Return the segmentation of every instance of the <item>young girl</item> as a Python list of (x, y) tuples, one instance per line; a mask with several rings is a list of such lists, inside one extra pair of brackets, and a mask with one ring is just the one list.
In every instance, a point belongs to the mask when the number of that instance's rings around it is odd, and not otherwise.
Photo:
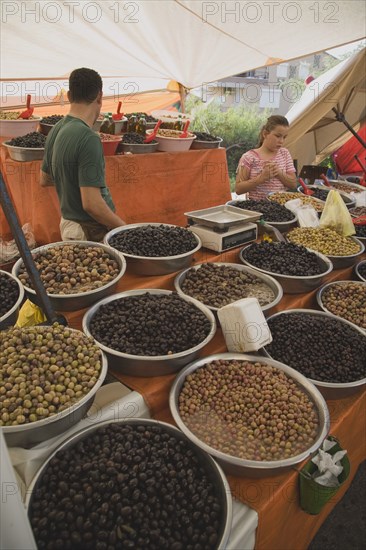
[(259, 147), (251, 150), (242, 155), (238, 165), (236, 180), (236, 194), (249, 193), (249, 199), (259, 200), (265, 198), (270, 192), (285, 191), (288, 189), (296, 190), (296, 172), (292, 159), (288, 150), (282, 146), (288, 133), (289, 124), (286, 118), (277, 114), (268, 118), (266, 123), (261, 130), (260, 135)]

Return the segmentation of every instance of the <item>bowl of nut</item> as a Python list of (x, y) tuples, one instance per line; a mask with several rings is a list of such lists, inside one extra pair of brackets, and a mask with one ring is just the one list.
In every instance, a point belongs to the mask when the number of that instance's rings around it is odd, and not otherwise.
[[(69, 548), (134, 548), (189, 548), (193, 541), (206, 541), (199, 547), (221, 550), (226, 549), (231, 529), (232, 517), (232, 497), (226, 477), (216, 462), (193, 443), (174, 426), (156, 420), (131, 418), (123, 420), (111, 420), (96, 424), (83, 429), (63, 442), (52, 454), (38, 471), (29, 488), (25, 504), (38, 548), (48, 547), (50, 539), (54, 540), (54, 545)], [(57, 491), (52, 489), (53, 485), (58, 487)], [(58, 495), (61, 490), (63, 499)]]
[(207, 262), (202, 264), (197, 264), (181, 272), (175, 277), (174, 284), (176, 289), (179, 294), (190, 296), (203, 303), (216, 314), (218, 309), (242, 298), (253, 297), (257, 298), (264, 314), (269, 315), (271, 311), (280, 301), (283, 295), (282, 287), (274, 278), (249, 267), (240, 264)]
[(284, 293), (293, 294), (308, 292), (318, 287), (322, 284), (324, 277), (332, 271), (333, 267), (331, 260), (324, 255), (320, 253), (300, 245), (296, 245), (286, 242), (267, 242), (263, 241), (259, 243), (253, 243), (243, 248), (238, 255), (243, 264), (270, 276), (276, 279), (281, 285)]
[(319, 447), (329, 431), (329, 413), (325, 400), (315, 386), (302, 375), (283, 363), (268, 358), (236, 353), (223, 353), (202, 358), (189, 365), (178, 374), (172, 386), (169, 398), (170, 410), (177, 425), (193, 442), (215, 458), (227, 474), (257, 477), (279, 474), (301, 462)]
[(17, 319), (20, 307), (24, 298), (24, 288), (18, 278), (6, 271), (0, 270), (0, 331), (10, 326), (14, 325)]
[(102, 300), (90, 308), (84, 315), (82, 324), (85, 334), (92, 336), (100, 347), (107, 355), (110, 366), (115, 368), (128, 375), (139, 376), (158, 376), (175, 372), (197, 357), (201, 350), (214, 336), (216, 329), (216, 322), (213, 314), (206, 306), (190, 297), (183, 297), (174, 292), (158, 289), (143, 289), (119, 293)]
[(261, 220), (277, 229), (282, 233), (285, 233), (297, 225), (298, 221), (297, 215), (288, 209), (283, 205), (273, 201), (268, 201), (266, 198), (261, 200), (236, 200), (228, 201), (226, 204), (247, 210), (251, 210), (263, 213), (262, 214)]
[(320, 307), (324, 311), (343, 318), (356, 325), (366, 331), (366, 282), (344, 281), (336, 281), (322, 286), (317, 292), (317, 302)]
[(118, 135), (113, 135), (109, 134), (99, 133), (99, 134), (102, 144), (104, 156), (112, 156), (116, 154), (117, 148), (120, 143), (122, 139), (122, 136)]
[[(193, 141), (196, 139), (196, 135), (192, 133), (188, 132), (187, 137), (180, 137), (183, 132), (179, 130), (165, 129), (160, 128), (155, 138), (158, 143), (157, 151), (170, 152), (181, 152), (189, 150)], [(154, 130), (147, 130), (146, 133), (148, 137)]]
[(263, 352), (268, 356), (278, 361), (285, 363), (311, 380), (326, 398), (333, 399), (347, 397), (361, 390), (366, 383), (366, 336), (364, 331), (351, 322), (326, 312), (303, 309), (294, 309), (277, 313), (266, 319), (273, 338), (271, 343), (263, 348)]
[(0, 137), (7, 137), (11, 138), (19, 136), (23, 136), (29, 133), (36, 132), (39, 123), (42, 117), (32, 115), (29, 119), (18, 118), (20, 114), (20, 111), (12, 111), (8, 112), (0, 112)]
[[(32, 250), (32, 256), (40, 275), (41, 280), (49, 297), (51, 304), (56, 311), (73, 311), (87, 307), (113, 292), (126, 269), (126, 260), (119, 252), (104, 244), (90, 241), (64, 241), (45, 245)], [(13, 275), (19, 278), (24, 287), (27, 297), (36, 304), (40, 305), (38, 296), (32, 286), (31, 280), (21, 258), (14, 265), (12, 271)]]
[(366, 260), (362, 260), (364, 261), (358, 262), (355, 266), (354, 271), (357, 278), (362, 281), (366, 282)]
[(92, 404), (96, 392), (102, 384), (107, 372), (107, 361), (104, 354), (93, 341), (80, 331), (56, 324), (50, 326), (36, 326), (21, 328), (14, 327), (0, 333), (0, 354), (3, 360), (0, 365), (0, 375), (4, 383), (4, 389), (0, 419), (1, 429), (9, 446), (27, 447), (51, 438), (65, 431), (80, 420)]
[(353, 265), (360, 255), (364, 252), (365, 248), (364, 244), (358, 239), (354, 237), (344, 237), (332, 229), (323, 227), (300, 227), (294, 229), (287, 233), (286, 237), (290, 242), (310, 248), (326, 256), (331, 260), (334, 269), (339, 269)]
[(194, 255), (202, 246), (201, 239), (186, 228), (168, 224), (150, 223), (141, 223), (139, 224), (129, 224), (112, 230), (105, 235), (104, 242), (124, 255), (127, 261), (127, 269), (135, 274), (144, 275), (157, 275), (174, 273), (190, 266)]

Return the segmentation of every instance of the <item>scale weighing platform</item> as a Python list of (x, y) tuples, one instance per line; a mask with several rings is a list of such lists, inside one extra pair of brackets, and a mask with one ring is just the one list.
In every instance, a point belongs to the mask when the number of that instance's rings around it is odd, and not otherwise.
[(218, 252), (222, 252), (229, 249), (234, 248), (257, 239), (257, 226), (254, 222), (259, 220), (263, 213), (243, 209), (229, 205), (222, 205), (215, 207), (185, 213), (188, 220), (189, 230), (196, 234), (201, 239), (203, 247)]

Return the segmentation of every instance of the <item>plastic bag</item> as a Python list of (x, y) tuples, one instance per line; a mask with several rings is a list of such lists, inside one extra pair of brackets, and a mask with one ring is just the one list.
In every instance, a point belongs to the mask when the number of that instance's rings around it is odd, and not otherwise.
[(28, 298), (24, 303), (19, 312), (18, 318), (15, 326), (19, 327), (19, 328), (37, 325), (46, 321), (47, 319), (41, 308), (32, 302)]
[[(4, 241), (0, 238), (0, 263), (5, 263), (18, 257), (19, 257), (19, 251), (15, 240), (8, 241)], [(31, 225), (27, 222), (22, 228), (25, 237), (29, 248), (32, 249), (36, 247), (36, 243)]]
[(343, 236), (349, 236), (355, 234), (355, 229), (352, 220), (352, 218), (339, 192), (335, 190), (331, 190), (328, 194), (320, 220), (320, 227), (326, 227), (334, 230), (339, 234)]
[(298, 216), (298, 222), (300, 227), (319, 227), (319, 218), (317, 213), (314, 207), (310, 205), (303, 204), (302, 199), (293, 199), (285, 203), (285, 207)]

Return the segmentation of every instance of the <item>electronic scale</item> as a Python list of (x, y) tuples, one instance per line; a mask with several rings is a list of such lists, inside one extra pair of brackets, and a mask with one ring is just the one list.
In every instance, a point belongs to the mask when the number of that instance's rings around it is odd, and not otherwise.
[(202, 240), (202, 246), (216, 252), (222, 252), (229, 249), (234, 248), (257, 239), (257, 224), (252, 222), (259, 220), (263, 213), (246, 210), (229, 205), (222, 205), (216, 207), (185, 213), (188, 220), (189, 230), (196, 234)]

